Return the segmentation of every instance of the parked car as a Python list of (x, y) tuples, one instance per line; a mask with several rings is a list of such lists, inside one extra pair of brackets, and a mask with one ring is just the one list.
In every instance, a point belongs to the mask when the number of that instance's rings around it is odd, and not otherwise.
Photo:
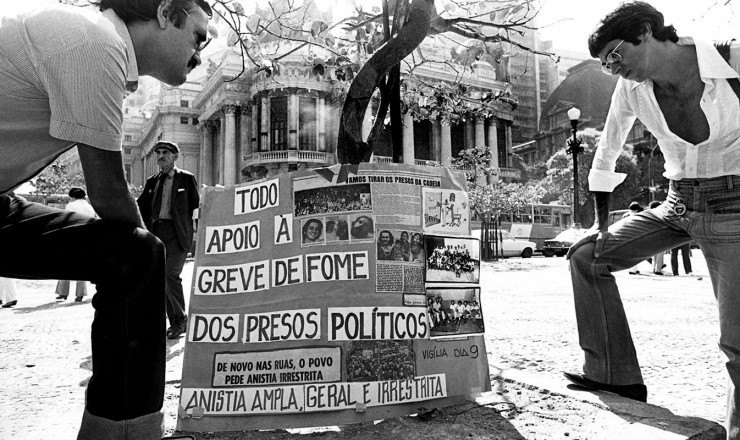
[[(515, 257), (520, 256), (523, 258), (531, 258), (536, 248), (536, 243), (527, 240), (514, 238), (508, 231), (500, 230), (499, 235), (500, 239), (499, 244), (499, 256), (504, 257)], [(473, 230), (472, 232), (474, 237), (481, 237), (481, 230)], [(492, 242), (490, 246), (494, 245)]]
[(545, 257), (560, 256), (565, 256), (572, 245), (583, 237), (588, 230), (580, 227), (578, 228), (570, 228), (562, 232), (552, 239), (546, 240), (544, 241), (542, 253)]

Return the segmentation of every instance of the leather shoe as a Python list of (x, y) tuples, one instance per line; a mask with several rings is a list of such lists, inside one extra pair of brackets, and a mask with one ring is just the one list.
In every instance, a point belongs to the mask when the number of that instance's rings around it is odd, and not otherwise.
[(10, 308), (16, 305), (17, 305), (17, 300), (12, 300), (14, 301), (7, 302), (6, 304), (2, 305), (2, 308)]
[(187, 323), (187, 318), (184, 318), (171, 325), (166, 334), (168, 339), (176, 339), (180, 337), (186, 331)]
[(564, 372), (564, 376), (575, 385), (589, 390), (604, 391), (609, 392), (631, 399), (643, 402), (647, 402), (647, 387), (643, 384), (617, 385), (605, 384), (591, 380), (580, 374)]
[(67, 298), (67, 296), (64, 296), (60, 295), (56, 297), (56, 300), (66, 300)]

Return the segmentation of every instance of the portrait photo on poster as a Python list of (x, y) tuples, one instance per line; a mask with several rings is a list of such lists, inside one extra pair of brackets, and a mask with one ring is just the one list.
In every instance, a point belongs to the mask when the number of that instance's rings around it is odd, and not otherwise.
[(480, 305), (480, 288), (427, 288), (426, 303), (430, 329), (430, 337), (454, 336), (474, 334), (483, 334), (485, 330)]
[(401, 380), (414, 378), (416, 374), (415, 369), (416, 364), (412, 341), (407, 340), (391, 341), (352, 341), (346, 351), (346, 370), (348, 382), (362, 382), (396, 380)]
[(353, 241), (371, 241), (375, 239), (374, 227), (375, 221), (373, 215), (369, 214), (350, 214), (350, 236)]
[(425, 235), (426, 270), (425, 277), (425, 282), (466, 283), (479, 283), (480, 275), (480, 240), (472, 238), (442, 237), (443, 236)]
[(301, 221), (301, 242), (302, 246), (306, 246), (321, 245), (325, 243), (324, 228), (324, 223), (323, 218), (308, 218)]
[(423, 236), (420, 232), (398, 229), (376, 229), (377, 243), (377, 257), (378, 261), (390, 261), (423, 264), (425, 260), (425, 254)]
[(469, 214), (469, 206), (467, 192), (462, 191), (438, 189), (422, 188), (422, 197), (424, 220), (424, 231), (428, 233), (434, 232), (439, 233), (458, 233), (467, 235), (470, 227)]
[(354, 184), (352, 185), (334, 186), (317, 188), (295, 191), (294, 196), (295, 217), (301, 217), (319, 214), (364, 211), (372, 211), (373, 207), (370, 184)]

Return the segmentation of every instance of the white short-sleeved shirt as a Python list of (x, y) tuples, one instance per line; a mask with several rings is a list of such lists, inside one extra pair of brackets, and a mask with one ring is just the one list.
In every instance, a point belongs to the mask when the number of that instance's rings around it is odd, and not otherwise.
[(110, 9), (102, 13), (96, 10), (64, 5), (55, 5), (15, 18), (4, 18), (0, 24), (0, 194), (10, 190), (31, 178), (62, 153), (76, 144), (81, 143), (109, 151), (120, 151), (122, 138), (123, 101), (126, 91), (135, 90), (138, 79), (138, 71), (132, 42), (125, 23)]
[(649, 79), (641, 83), (619, 78), (614, 92), (602, 135), (593, 161), (589, 179), (590, 191), (610, 192), (625, 179), (626, 174), (614, 172), (617, 159), (636, 118), (640, 120), (656, 138), (665, 159), (665, 177), (674, 180), (689, 178), (707, 178), (740, 174), (740, 102), (726, 79), (739, 76), (721, 56), (712, 44), (685, 37), (679, 39), (678, 44), (695, 46), (701, 79), (705, 84), (700, 106), (706, 117), (710, 128), (710, 134), (707, 140), (695, 145), (684, 140), (670, 131), (653, 92), (653, 82)]
[(70, 201), (65, 207), (65, 210), (68, 211), (73, 212), (91, 217), (96, 217), (96, 213), (90, 204), (84, 199), (78, 199)]

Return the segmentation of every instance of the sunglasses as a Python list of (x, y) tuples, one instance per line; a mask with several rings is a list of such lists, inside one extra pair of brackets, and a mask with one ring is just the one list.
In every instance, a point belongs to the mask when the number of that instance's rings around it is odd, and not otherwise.
[(201, 27), (195, 22), (187, 11), (184, 9), (182, 10), (185, 14), (193, 23), (199, 32), (198, 33), (199, 37), (203, 40), (203, 43), (197, 44), (196, 47), (196, 52), (200, 53), (207, 47), (210, 42), (212, 38), (208, 37), (208, 30)]
[(618, 53), (616, 51), (621, 45), (625, 40), (621, 40), (612, 50), (611, 52), (607, 54), (605, 62), (602, 62), (602, 71), (607, 74), (612, 75), (614, 74), (612, 70), (612, 65), (620, 63), (622, 60), (622, 56)]

